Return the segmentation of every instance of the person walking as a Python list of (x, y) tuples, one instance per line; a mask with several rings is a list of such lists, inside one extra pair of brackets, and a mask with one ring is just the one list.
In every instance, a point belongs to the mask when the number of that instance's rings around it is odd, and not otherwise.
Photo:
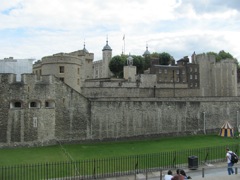
[(228, 173), (229, 175), (234, 174), (233, 167), (233, 163), (231, 161), (231, 153), (233, 153), (232, 150), (231, 152), (229, 148), (226, 148), (226, 153), (227, 151), (226, 156), (228, 167), (227, 171), (228, 169)]

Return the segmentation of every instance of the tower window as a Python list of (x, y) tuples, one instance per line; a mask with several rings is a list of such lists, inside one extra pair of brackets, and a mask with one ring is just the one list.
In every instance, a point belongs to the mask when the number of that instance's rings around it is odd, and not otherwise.
[(64, 73), (64, 66), (59, 66), (59, 73)]
[(45, 107), (48, 108), (54, 108), (55, 106), (55, 102), (52, 100), (47, 100), (49, 101), (45, 101)]
[(38, 124), (38, 122), (37, 117), (33, 117), (33, 127), (36, 128), (37, 128)]
[(45, 107), (49, 107), (49, 102), (47, 100), (45, 103)]
[(31, 102), (30, 105), (30, 107), (37, 107), (37, 103), (35, 102)]
[(15, 108), (21, 108), (21, 102), (15, 102), (14, 105)]
[(19, 101), (15, 101), (10, 103), (10, 108), (22, 108), (22, 102)]
[(29, 104), (29, 108), (40, 108), (40, 103), (36, 101), (31, 101)]

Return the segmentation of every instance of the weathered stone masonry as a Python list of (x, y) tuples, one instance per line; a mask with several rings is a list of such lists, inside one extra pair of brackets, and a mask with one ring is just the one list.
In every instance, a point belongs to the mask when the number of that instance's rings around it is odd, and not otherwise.
[(178, 135), (217, 132), (224, 121), (228, 120), (234, 127), (239, 126), (237, 113), (240, 107), (240, 97), (199, 97), (157, 98), (87, 98), (71, 88), (58, 79), (53, 76), (41, 76), (40, 80), (36, 75), (30, 74), (22, 74), (22, 82), (16, 82), (16, 78), (14, 74), (0, 74), (0, 81), (0, 146), (3, 147), (30, 145), (28, 146), (54, 144), (58, 141), (69, 142), (92, 141), (105, 140), (151, 136), (155, 136)]
[(54, 143), (57, 140), (64, 140), (85, 139), (88, 137), (89, 115), (89, 100), (53, 76), (42, 76), (39, 80), (36, 75), (28, 74), (22, 74), (22, 82), (16, 82), (16, 75), (12, 74), (1, 74), (0, 77), (1, 86), (0, 91), (0, 134), (0, 143), (2, 146), (25, 145), (34, 145)]
[(237, 111), (239, 110), (240, 106), (239, 98), (233, 97), (223, 98), (206, 98), (149, 98), (145, 99), (141, 98), (122, 99), (105, 99), (95, 100), (91, 102), (92, 139), (118, 138), (140, 136), (154, 136), (186, 134), (194, 134), (208, 132), (217, 132), (225, 120), (228, 120), (235, 128), (237, 124)]

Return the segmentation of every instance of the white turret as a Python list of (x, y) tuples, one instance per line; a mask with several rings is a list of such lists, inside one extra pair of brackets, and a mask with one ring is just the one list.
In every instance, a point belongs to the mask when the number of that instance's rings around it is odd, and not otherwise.
[(108, 45), (108, 41), (107, 39), (106, 44), (103, 48), (102, 51), (103, 64), (102, 65), (102, 78), (107, 78), (111, 76), (111, 72), (109, 68), (109, 63), (112, 57), (112, 50), (110, 46)]

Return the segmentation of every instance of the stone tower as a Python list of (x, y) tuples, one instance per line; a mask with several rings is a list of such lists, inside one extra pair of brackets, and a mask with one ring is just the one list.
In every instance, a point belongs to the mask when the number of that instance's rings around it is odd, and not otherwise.
[(106, 44), (103, 48), (102, 51), (102, 59), (103, 57), (102, 62), (103, 60), (102, 65), (102, 78), (106, 78), (111, 77), (112, 74), (109, 68), (109, 63), (112, 57), (112, 50), (110, 46), (108, 45), (108, 41), (107, 39)]
[(62, 81), (71, 87), (75, 90), (79, 92), (81, 92), (81, 88), (83, 84), (86, 79), (92, 79), (92, 70), (94, 55), (93, 53), (89, 53), (85, 47), (85, 43), (84, 42), (84, 47), (82, 50), (78, 50), (70, 53), (59, 53), (48, 56), (43, 57), (40, 61), (36, 62), (33, 66), (33, 73), (38, 75), (38, 79), (40, 75), (47, 75), (51, 74), (56, 76), (57, 77)]
[(194, 61), (198, 64), (199, 64), (200, 84), (200, 96), (237, 96), (237, 67), (236, 62), (232, 59), (227, 59), (216, 62), (216, 59), (214, 55), (203, 54), (199, 54), (194, 57)]

